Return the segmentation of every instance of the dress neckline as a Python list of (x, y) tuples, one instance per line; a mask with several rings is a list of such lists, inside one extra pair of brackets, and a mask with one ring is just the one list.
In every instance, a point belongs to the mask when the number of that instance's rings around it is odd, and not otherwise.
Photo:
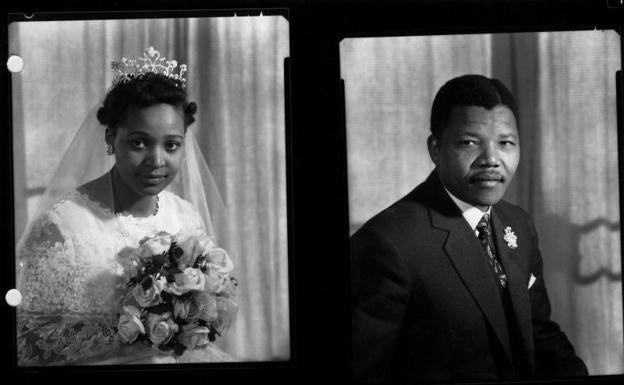
[(144, 217), (135, 216), (130, 213), (121, 212), (117, 213), (112, 209), (101, 202), (92, 198), (88, 193), (75, 189), (69, 194), (68, 199), (76, 198), (83, 201), (87, 206), (95, 208), (98, 211), (108, 217), (130, 223), (141, 223), (150, 221), (160, 217), (163, 210), (161, 196), (163, 195), (164, 191), (162, 191), (156, 196), (159, 208), (154, 214)]

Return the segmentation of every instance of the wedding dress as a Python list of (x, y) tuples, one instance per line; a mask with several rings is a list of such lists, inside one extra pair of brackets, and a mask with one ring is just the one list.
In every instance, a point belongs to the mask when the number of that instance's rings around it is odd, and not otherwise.
[(112, 202), (94, 200), (88, 193), (75, 189), (37, 218), (19, 253), (16, 265), (18, 286), (24, 300), (17, 310), (17, 340), (18, 362), (19, 366), (163, 363), (188, 362), (219, 362), (232, 360), (230, 356), (212, 344), (198, 351), (188, 350), (181, 356), (177, 357), (163, 353), (139, 341), (131, 346), (121, 344), (116, 333), (120, 301), (129, 279), (127, 262), (123, 259), (124, 249), (137, 247), (140, 240), (159, 231), (165, 231), (171, 234), (183, 233), (203, 228), (202, 220), (192, 204), (165, 190), (158, 195), (158, 211), (147, 218), (113, 213)]
[[(100, 124), (96, 114), (103, 100), (94, 106), (83, 122), (62, 158), (59, 165), (16, 247), (16, 282), (24, 300), (16, 309), (18, 366), (199, 362), (217, 362), (233, 360), (223, 349), (231, 353), (233, 346), (228, 336), (221, 336), (213, 343), (194, 349), (186, 349), (180, 357), (166, 354), (142, 342), (127, 345), (120, 344), (117, 328), (121, 299), (130, 278), (130, 269), (124, 256), (128, 250), (137, 248), (142, 238), (164, 231), (173, 235), (202, 229), (220, 248), (228, 249), (228, 227), (227, 214), (216, 183), (190, 128), (185, 133), (184, 155), (175, 178), (157, 197), (158, 210), (150, 217), (135, 217), (115, 212), (110, 172), (116, 159), (104, 152), (106, 127)], [(125, 58), (113, 68), (118, 77), (128, 75), (121, 70), (151, 72), (181, 80), (187, 67), (180, 65), (180, 72), (171, 72), (178, 65), (175, 60), (165, 62), (151, 46), (142, 60), (147, 62), (140, 70)], [(220, 298), (217, 310), (223, 333), (234, 321), (238, 306), (229, 298)]]

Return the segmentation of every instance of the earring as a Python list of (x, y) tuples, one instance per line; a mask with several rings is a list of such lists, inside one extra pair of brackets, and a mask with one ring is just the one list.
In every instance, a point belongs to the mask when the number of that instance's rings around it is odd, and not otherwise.
[(107, 147), (106, 152), (108, 156), (109, 154), (109, 156), (114, 154), (114, 146), (113, 148), (112, 144), (108, 144)]

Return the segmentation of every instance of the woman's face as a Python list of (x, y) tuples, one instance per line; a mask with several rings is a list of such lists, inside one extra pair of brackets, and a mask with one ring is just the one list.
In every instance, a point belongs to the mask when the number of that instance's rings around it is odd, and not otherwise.
[(183, 158), (184, 150), (185, 126), (183, 110), (180, 106), (176, 107), (165, 103), (161, 103), (144, 108), (132, 108), (128, 111), (126, 119), (120, 124), (114, 137), (109, 137), (109, 144), (111, 140), (114, 146), (116, 163), (115, 168), (118, 176), (129, 189), (141, 196), (153, 196), (161, 192), (176, 176)]

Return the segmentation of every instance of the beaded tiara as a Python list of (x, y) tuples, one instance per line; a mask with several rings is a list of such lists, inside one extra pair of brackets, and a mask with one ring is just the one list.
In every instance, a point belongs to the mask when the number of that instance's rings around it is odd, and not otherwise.
[[(125, 83), (129, 81), (140, 77), (148, 73), (160, 74), (172, 79), (180, 80), (182, 88), (185, 88), (186, 79), (182, 76), (187, 70), (186, 64), (181, 64), (178, 68), (178, 64), (176, 60), (168, 60), (164, 57), (161, 57), (160, 52), (155, 49), (151, 46), (144, 52), (143, 57), (131, 58), (122, 57), (120, 62), (112, 62), (111, 66), (115, 74), (113, 85), (121, 83)], [(179, 72), (174, 72), (177, 67)]]

